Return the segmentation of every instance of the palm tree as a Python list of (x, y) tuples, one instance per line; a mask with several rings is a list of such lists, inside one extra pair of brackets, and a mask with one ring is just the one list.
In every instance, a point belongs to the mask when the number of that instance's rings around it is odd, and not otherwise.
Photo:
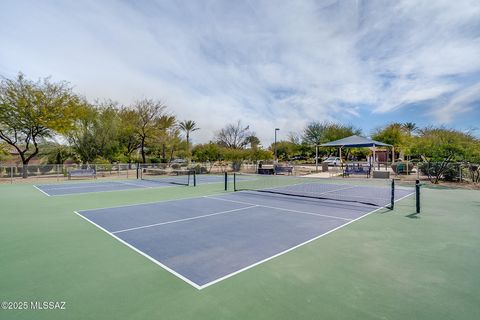
[(403, 129), (410, 135), (416, 131), (418, 130), (418, 128), (416, 124), (412, 122), (407, 122), (402, 124)]
[(185, 132), (186, 136), (187, 146), (189, 152), (190, 144), (190, 133), (196, 131), (200, 129), (201, 128), (198, 128), (194, 120), (185, 120), (179, 123), (179, 128), (183, 131)]

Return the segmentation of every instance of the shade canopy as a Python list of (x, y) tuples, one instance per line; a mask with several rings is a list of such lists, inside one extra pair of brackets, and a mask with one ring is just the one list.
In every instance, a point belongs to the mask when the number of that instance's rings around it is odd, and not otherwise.
[(381, 146), (392, 147), (392, 145), (362, 137), (356, 135), (352, 135), (352, 136), (322, 144), (319, 146), (326, 147), (349, 147), (353, 148), (358, 147), (370, 147)]

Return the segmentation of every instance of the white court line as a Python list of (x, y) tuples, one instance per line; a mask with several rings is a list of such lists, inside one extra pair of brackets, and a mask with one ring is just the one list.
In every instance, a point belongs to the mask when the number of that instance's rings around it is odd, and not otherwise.
[[(173, 187), (185, 187), (185, 186), (170, 184), (159, 184), (159, 186), (158, 187), (154, 186), (149, 187), (147, 186), (140, 186), (140, 184), (138, 188), (123, 189), (115, 190), (104, 190), (96, 191), (82, 192), (78, 192), (62, 194), (53, 194), (49, 196), (56, 197), (73, 196), (77, 195), (94, 194), (98, 193), (117, 192), (131, 191), (130, 192), (142, 191), (145, 189), (157, 189)], [(58, 189), (52, 189), (49, 191), (53, 191)]]
[[(69, 186), (67, 185), (65, 186), (49, 188), (44, 188), (48, 191), (62, 190), (77, 189), (81, 189), (95, 187), (112, 187), (122, 185), (117, 182), (113, 183), (114, 182), (101, 182), (99, 183), (91, 183), (87, 185), (85, 185), (79, 186), (81, 185)], [(44, 185), (47, 186), (54, 186), (52, 185)]]
[(98, 228), (114, 238), (119, 241), (126, 246), (153, 262), (172, 274), (181, 279), (195, 288), (200, 290), (202, 288), (199, 285), (173, 270), (174, 269), (171, 269), (154, 258), (143, 252), (138, 249), (110, 232), (94, 222), (85, 217), (76, 211), (73, 212)]
[(188, 218), (164, 222), (153, 224), (137, 227), (120, 230), (111, 233), (114, 234), (121, 233), (136, 230), (153, 227), (163, 225), (169, 224), (186, 221), (209, 217), (238, 211), (250, 209), (256, 207), (258, 207), (258, 205), (252, 205), (247, 207), (229, 210), (214, 213), (197, 216)]
[[(153, 201), (139, 203), (133, 204), (128, 204), (113, 206), (88, 209), (78, 210), (78, 212), (89, 211), (105, 210), (109, 209), (122, 208), (127, 207), (138, 206), (156, 204), (172, 202), (187, 200), (194, 199), (201, 199), (205, 197), (206, 196), (197, 196), (195, 197), (189, 197), (174, 199), (167, 200)], [(228, 192), (222, 191), (214, 194), (219, 195), (225, 194)], [(132, 191), (136, 191), (139, 189), (135, 189)], [(121, 191), (127, 191), (125, 190), (118, 190)]]
[(41, 192), (45, 195), (49, 197), (52, 196), (35, 185), (32, 186), (37, 189), (37, 190)]
[(125, 185), (129, 185), (138, 187), (151, 188), (155, 188), (152, 186), (147, 186), (145, 185), (132, 183), (119, 181), (118, 183)]
[[(371, 214), (385, 208), (380, 207), (361, 216), (357, 218), (343, 224), (322, 234), (304, 242), (297, 245), (274, 255), (241, 269), (226, 275), (222, 277), (200, 286), (200, 289), (203, 289), (240, 273), (256, 266), (266, 262), (280, 256), (300, 247), (316, 240), (331, 233), (340, 229)], [(395, 201), (396, 202), (401, 200), (413, 194), (413, 192)]]
[(219, 198), (215, 197), (208, 196), (204, 196), (205, 198), (217, 200), (222, 201), (233, 202), (241, 204), (250, 205), (257, 205), (255, 206), (271, 209), (285, 211), (304, 214), (318, 216), (342, 220), (351, 221), (352, 219), (345, 218), (336, 216), (327, 215), (316, 213), (309, 212), (290, 209), (278, 207), (268, 206), (264, 205), (245, 202)]
[[(335, 228), (297, 245), (260, 261), (226, 275), (203, 285), (199, 285), (182, 275), (171, 269), (157, 260), (133, 246), (123, 240), (87, 218), (76, 211), (73, 212), (111, 236), (119, 241), (126, 246), (132, 249), (138, 253), (161, 267), (165, 270), (199, 290), (203, 289), (240, 273), (261, 264), (280, 256), (329, 234), (342, 228), (375, 212), (385, 208), (378, 208), (361, 216), (353, 220), (351, 220)], [(396, 202), (402, 200), (414, 194), (413, 192), (394, 201)], [(186, 200), (184, 199), (170, 200), (173, 201)], [(171, 202), (170, 201), (162, 201), (164, 202)], [(153, 203), (159, 203), (158, 201)]]

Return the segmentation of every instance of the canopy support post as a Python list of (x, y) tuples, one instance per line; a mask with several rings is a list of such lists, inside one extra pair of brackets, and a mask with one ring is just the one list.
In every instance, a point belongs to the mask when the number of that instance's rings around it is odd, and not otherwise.
[(340, 164), (341, 168), (343, 168), (342, 155), (342, 147), (339, 148), (339, 152)]

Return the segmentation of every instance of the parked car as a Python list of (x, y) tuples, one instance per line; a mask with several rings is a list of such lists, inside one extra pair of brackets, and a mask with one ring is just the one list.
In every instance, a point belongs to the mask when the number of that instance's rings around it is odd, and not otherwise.
[(182, 164), (187, 163), (187, 160), (183, 159), (175, 159), (171, 161), (171, 164)]
[(327, 163), (330, 166), (337, 166), (341, 165), (341, 159), (338, 157), (329, 157), (323, 161), (323, 163)]
[(294, 156), (289, 160), (307, 160), (307, 157), (303, 156)]

